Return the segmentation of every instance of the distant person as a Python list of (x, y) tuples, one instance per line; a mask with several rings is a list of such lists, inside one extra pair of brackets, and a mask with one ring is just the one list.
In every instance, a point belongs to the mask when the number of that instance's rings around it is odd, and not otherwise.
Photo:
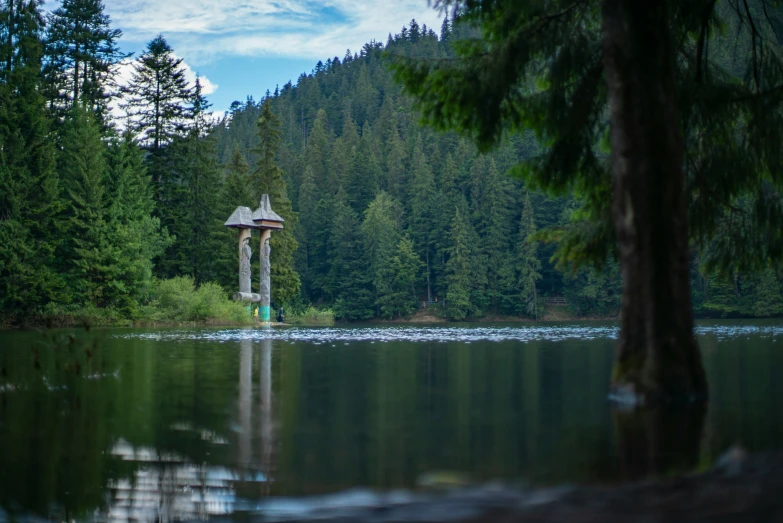
[(284, 309), (281, 307), (278, 312), (278, 314), (277, 319), (278, 323), (283, 323), (285, 320)]

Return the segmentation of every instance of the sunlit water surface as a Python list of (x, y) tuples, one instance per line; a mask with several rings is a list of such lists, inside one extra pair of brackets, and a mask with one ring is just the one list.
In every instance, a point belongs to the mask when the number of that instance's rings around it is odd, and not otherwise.
[[(617, 325), (608, 322), (531, 325), (469, 325), (262, 329), (183, 329), (26, 332), (0, 332), (0, 520), (15, 515), (37, 515), (58, 520), (199, 519), (232, 514), (261, 513), (295, 517), (305, 506), (288, 498), (365, 487), (384, 493), (442, 483), (478, 482), (495, 479), (543, 484), (622, 481), (643, 475), (651, 465), (645, 450), (652, 446), (670, 457), (669, 465), (703, 467), (734, 443), (759, 451), (783, 448), (783, 359), (783, 323), (771, 321), (701, 323), (697, 330), (712, 391), (708, 412), (644, 420), (646, 439), (640, 443), (627, 419), (613, 412), (606, 400)], [(368, 501), (366, 492), (347, 497)]]

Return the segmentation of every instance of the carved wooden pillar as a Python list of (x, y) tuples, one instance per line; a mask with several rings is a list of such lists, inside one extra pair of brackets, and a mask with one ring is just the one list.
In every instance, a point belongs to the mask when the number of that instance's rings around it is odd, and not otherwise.
[(271, 230), (266, 229), (261, 231), (260, 252), (260, 287), (259, 292), (260, 296), (259, 313), (259, 320), (262, 322), (270, 322), (271, 314), (270, 306), (271, 298), (271, 265), (270, 261), (271, 253), (271, 249), (269, 242), (271, 235)]
[(251, 236), (251, 229), (247, 228), (239, 229), (238, 243), (239, 253), (239, 293), (252, 293), (251, 255), (251, 248), (250, 244)]

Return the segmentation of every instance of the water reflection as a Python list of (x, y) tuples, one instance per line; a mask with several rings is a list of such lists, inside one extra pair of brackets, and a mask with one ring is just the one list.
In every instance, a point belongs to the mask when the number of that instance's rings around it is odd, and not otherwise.
[(239, 448), (239, 464), (246, 467), (250, 465), (252, 404), (251, 402), (252, 392), (252, 341), (248, 340), (241, 341), (239, 379), (239, 399), (238, 403), (240, 424), (239, 439), (238, 450)]
[(260, 414), (259, 418), (260, 424), (261, 462), (262, 470), (266, 471), (268, 474), (272, 472), (272, 459), (274, 442), (273, 399), (272, 376), (272, 340), (263, 340), (260, 344), (260, 370), (259, 374), (260, 378)]
[[(132, 476), (109, 480), (107, 486), (111, 493), (111, 499), (105, 511), (109, 520), (166, 521), (188, 519), (203, 519), (213, 516), (229, 514), (250, 507), (238, 498), (237, 490), (254, 490), (258, 492), (268, 492), (268, 485), (271, 480), (273, 439), (272, 342), (267, 340), (255, 344), (250, 340), (242, 340), (239, 349), (237, 417), (239, 424), (236, 434), (237, 459), (235, 468), (196, 463), (184, 455), (144, 446), (136, 447), (122, 438), (112, 446), (110, 454), (117, 459), (137, 465)], [(213, 444), (228, 444), (229, 440), (208, 430), (192, 427), (186, 420), (172, 424), (171, 428), (180, 432), (183, 438), (195, 435)], [(258, 362), (258, 411), (253, 402), (253, 366), (254, 354)], [(260, 448), (253, 453), (255, 422), (258, 426), (258, 441)]]
[[(100, 335), (98, 347), (88, 359), (83, 347), (93, 347), (94, 334), (78, 333), (74, 350), (46, 349), (34, 333), (0, 333), (0, 454), (0, 507), (17, 514), (37, 513), (58, 520), (127, 518), (195, 519), (271, 506), (263, 498), (333, 492), (359, 486), (381, 489), (415, 488), (420, 478), (463, 478), (467, 481), (524, 480), (539, 484), (570, 482), (610, 482), (702, 466), (737, 442), (752, 450), (783, 449), (783, 354), (778, 348), (783, 329), (775, 324), (702, 325), (701, 342), (712, 393), (709, 411), (652, 412), (631, 416), (613, 412), (606, 399), (613, 350), (612, 325), (576, 325), (547, 328), (556, 341), (544, 339), (533, 327), (478, 327), (475, 332), (453, 327), (341, 329), (108, 331)], [(327, 344), (324, 332), (339, 333)], [(467, 341), (451, 341), (462, 332)], [(584, 337), (561, 338), (580, 331)]]
[(225, 467), (196, 465), (183, 456), (172, 453), (162, 453), (156, 449), (143, 447), (135, 448), (124, 440), (120, 440), (111, 448), (111, 456), (137, 465), (133, 476), (110, 480), (107, 485), (111, 493), (111, 499), (106, 510), (108, 520), (123, 521), (131, 520), (142, 521), (169, 521), (187, 519), (204, 519), (210, 516), (234, 513), (237, 500), (234, 484), (239, 481), (265, 482), (267, 478), (260, 474), (244, 476)]
[(706, 404), (698, 404), (669, 406), (646, 410), (629, 411), (617, 410), (613, 412), (613, 417), (618, 445), (618, 454), (622, 479), (629, 481), (655, 476), (662, 476), (688, 472), (697, 469), (702, 455), (702, 442), (704, 437), (707, 408)]

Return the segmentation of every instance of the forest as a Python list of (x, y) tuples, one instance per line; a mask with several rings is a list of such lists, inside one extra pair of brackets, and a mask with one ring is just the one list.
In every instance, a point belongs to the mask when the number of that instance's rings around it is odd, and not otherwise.
[[(548, 144), (530, 131), (507, 134), (498, 148), (481, 154), (469, 137), (424, 126), (415, 104), (398, 83), (389, 65), (401, 57), (430, 60), (454, 57), (455, 43), (475, 33), (475, 29), (448, 16), (439, 29), (419, 25), (414, 19), (384, 43), (373, 41), (341, 57), (325, 57), (309, 72), (259, 97), (234, 102), (224, 117), (216, 121), (199, 83), (188, 84), (182, 61), (160, 34), (138, 58), (120, 51), (121, 30), (113, 27), (99, 0), (66, 0), (49, 14), (35, 0), (5, 0), (0, 9), (0, 314), (4, 323), (90, 311), (131, 320), (155, 314), (175, 320), (206, 320), (216, 315), (240, 318), (244, 310), (227, 299), (237, 288), (236, 232), (222, 225), (237, 205), (256, 207), (261, 194), (269, 194), (275, 211), (286, 219), (284, 232), (272, 234), (272, 304), (294, 311), (329, 308), (340, 321), (407, 318), (423, 308), (451, 320), (509, 317), (546, 318), (552, 303), (565, 303), (571, 317), (614, 317), (620, 309), (620, 271), (614, 259), (596, 265), (571, 263), (558, 253), (558, 241), (583, 224), (584, 197), (573, 186), (551, 190), (523, 180), (515, 166), (538, 157)], [(692, 302), (696, 315), (765, 317), (783, 314), (780, 270), (767, 267), (760, 271), (727, 270), (709, 261), (709, 249), (690, 249)], [(117, 67), (131, 62), (134, 73), (129, 85), (117, 85)], [(736, 231), (723, 222), (714, 244), (729, 243)], [(738, 199), (736, 208), (752, 204)], [(592, 144), (604, 159), (600, 144)]]

